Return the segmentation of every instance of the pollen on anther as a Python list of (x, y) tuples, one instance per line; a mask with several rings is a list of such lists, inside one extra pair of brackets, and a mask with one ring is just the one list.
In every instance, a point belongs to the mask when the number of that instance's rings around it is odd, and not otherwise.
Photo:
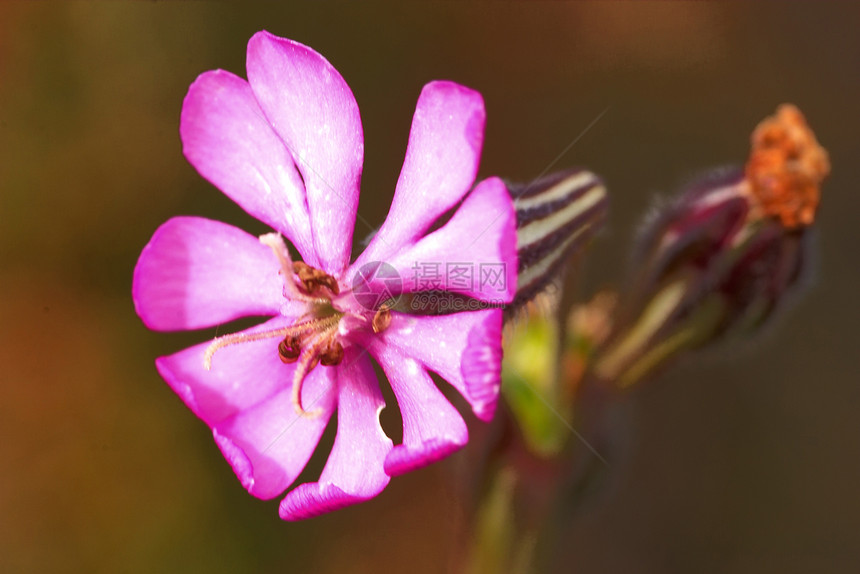
[(337, 282), (333, 277), (322, 271), (306, 264), (302, 262), (294, 262), (293, 267), (296, 274), (308, 293), (314, 293), (320, 287), (326, 287), (335, 295), (339, 294), (339, 286)]
[(388, 307), (384, 306), (377, 311), (372, 320), (372, 328), (375, 333), (379, 333), (387, 329), (391, 322), (391, 313)]
[(340, 364), (342, 362), (344, 355), (344, 350), (342, 345), (339, 342), (335, 341), (320, 355), (320, 363), (324, 366), (332, 366)]

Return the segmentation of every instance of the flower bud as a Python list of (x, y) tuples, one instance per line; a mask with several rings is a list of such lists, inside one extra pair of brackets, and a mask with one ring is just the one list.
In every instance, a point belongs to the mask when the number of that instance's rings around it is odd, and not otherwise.
[(704, 346), (731, 334), (753, 335), (799, 288), (809, 266), (808, 242), (820, 196), (820, 183), (830, 170), (826, 152), (818, 143), (796, 107), (783, 104), (776, 115), (763, 121), (753, 133), (751, 157), (744, 169), (722, 170), (707, 175), (685, 190), (647, 224), (633, 262), (640, 267), (618, 327), (595, 368), (601, 377), (626, 385), (636, 381), (683, 350)]

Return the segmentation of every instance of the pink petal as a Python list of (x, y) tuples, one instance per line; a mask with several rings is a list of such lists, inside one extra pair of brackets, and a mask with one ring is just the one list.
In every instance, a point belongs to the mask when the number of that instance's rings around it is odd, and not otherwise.
[(466, 394), (475, 405), (480, 405), (479, 409), (475, 411), (476, 415), (484, 420), (490, 420), (493, 416), (499, 395), (501, 380), (502, 347), (501, 343), (502, 311), (496, 309), (498, 320), (489, 322), (481, 327), (470, 330), (466, 339), (466, 345), (461, 362), (461, 373), (465, 384)]
[(353, 229), (358, 204), (360, 180), (363, 158), (363, 136), (358, 107), (348, 86), (336, 69), (320, 55), (304, 45), (260, 31), (248, 43), (247, 70), (250, 84), (269, 122), (289, 149), (304, 179), (316, 251), (321, 267), (330, 274), (339, 274), (349, 262)]
[(404, 292), (426, 291), (427, 272), (425, 267), (430, 264), (442, 277), (441, 290), (455, 292), (487, 302), (502, 304), (510, 302), (515, 294), (517, 279), (516, 217), (512, 201), (502, 181), (497, 178), (490, 178), (480, 183), (467, 198), (451, 219), (443, 227), (421, 239), (412, 247), (401, 251), (386, 261), (400, 272)]
[(291, 381), (292, 369), (288, 369), (290, 377), (286, 386), (282, 386), (282, 390), (265, 401), (245, 410), (213, 427), (213, 435), (219, 447), (243, 485), (252, 495), (265, 499), (279, 495), (292, 483), (304, 468), (317, 445), (334, 409), (336, 393), (334, 371), (328, 367), (316, 367), (304, 380), (302, 391), (303, 404), (307, 410), (321, 409), (321, 415), (315, 418), (304, 417), (296, 414), (291, 399)]
[[(271, 338), (224, 347), (218, 350), (212, 358), (210, 371), (204, 368), (204, 352), (212, 341), (207, 341), (168, 356), (157, 358), (156, 365), (158, 371), (169, 385), (198, 417), (211, 426), (267, 400), (284, 388), (291, 388), (295, 364), (285, 365), (279, 358), (277, 348), (280, 338)], [(246, 333), (269, 331), (290, 325), (293, 320), (280, 316), (241, 332)]]
[(179, 330), (204, 328), (249, 315), (276, 315), (284, 302), (282, 281), (278, 274), (279, 264), (269, 248), (260, 244), (258, 239), (228, 224), (197, 217), (175, 217), (158, 228), (141, 254), (135, 269), (132, 292), (137, 313), (149, 328), (159, 330)]
[(438, 374), (458, 390), (470, 403), (476, 416), (485, 421), (492, 420), (499, 394), (502, 352), (501, 343), (502, 309), (488, 309), (483, 311), (466, 312), (437, 316), (414, 316), (393, 312), (391, 324), (380, 336), (384, 344), (394, 346), (399, 353), (414, 359)]
[(180, 132), (186, 157), (199, 173), (237, 203), (251, 215), (279, 231), (291, 240), (307, 263), (315, 266), (317, 259), (313, 244), (304, 187), (291, 155), (267, 121), (246, 81), (226, 71), (216, 70), (201, 74), (190, 87), (183, 105), (180, 126)]
[(377, 339), (371, 350), (386, 373), (396, 397), (403, 418), (403, 443), (395, 446), (385, 459), (384, 472), (393, 477), (422, 467), (441, 459), (464, 446), (468, 441), (468, 431), (463, 418), (438, 389), (423, 366), (416, 361), (405, 356), (390, 345), (380, 344)]
[(280, 505), (280, 517), (286, 520), (297, 520), (308, 518), (371, 498), (383, 490), (390, 480), (383, 468), (384, 460), (392, 448), (392, 442), (384, 433), (379, 423), (378, 415), (384, 404), (370, 360), (365, 355), (352, 351), (347, 353), (341, 365), (337, 367), (338, 387), (338, 430), (333, 449), (318, 482), (300, 485), (286, 496)]
[(478, 169), (483, 142), (485, 119), (484, 101), (479, 93), (453, 82), (435, 81), (426, 85), (421, 92), (414, 115), (405, 159), (388, 217), (360, 259), (361, 263), (385, 259), (394, 251), (422, 236), (435, 221), (462, 198), (471, 187)]

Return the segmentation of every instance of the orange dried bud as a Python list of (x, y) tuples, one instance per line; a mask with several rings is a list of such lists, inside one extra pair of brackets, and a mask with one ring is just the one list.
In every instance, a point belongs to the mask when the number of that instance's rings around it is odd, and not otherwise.
[(763, 120), (755, 129), (751, 138), (752, 149), (745, 171), (752, 195), (765, 214), (779, 219), (784, 227), (791, 229), (807, 226), (813, 222), (820, 199), (820, 184), (830, 171), (828, 152), (820, 145), (798, 108), (790, 104), (783, 104), (777, 110), (776, 114)]

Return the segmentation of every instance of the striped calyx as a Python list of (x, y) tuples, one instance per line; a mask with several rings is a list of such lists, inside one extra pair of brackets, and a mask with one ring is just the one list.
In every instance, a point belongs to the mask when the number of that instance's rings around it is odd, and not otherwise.
[(509, 316), (544, 290), (560, 276), (566, 262), (583, 247), (599, 228), (606, 215), (608, 204), (606, 188), (601, 180), (593, 173), (580, 169), (570, 169), (542, 177), (528, 184), (507, 184), (515, 205), (517, 221), (518, 271), (517, 293), (507, 312)]

